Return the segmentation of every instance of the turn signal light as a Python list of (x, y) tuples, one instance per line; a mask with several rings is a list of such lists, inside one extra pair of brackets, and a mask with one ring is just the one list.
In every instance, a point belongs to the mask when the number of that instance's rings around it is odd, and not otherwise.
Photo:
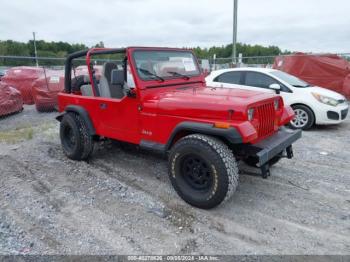
[(250, 108), (249, 110), (248, 108), (248, 114), (247, 112), (248, 116), (248, 120), (251, 121), (253, 120), (254, 116), (254, 112), (255, 112), (254, 108)]
[(229, 123), (221, 122), (215, 122), (214, 125), (215, 128), (227, 129), (230, 128), (230, 124)]

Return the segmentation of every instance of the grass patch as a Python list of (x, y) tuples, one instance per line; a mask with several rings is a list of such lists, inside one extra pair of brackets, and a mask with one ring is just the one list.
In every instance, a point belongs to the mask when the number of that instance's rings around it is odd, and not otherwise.
[(54, 127), (55, 125), (51, 123), (43, 123), (42, 125), (36, 126), (28, 126), (16, 127), (15, 129), (3, 131), (0, 131), (0, 142), (3, 142), (11, 144), (18, 143), (22, 141), (30, 140), (33, 139), (35, 133), (43, 133)]
[(13, 130), (1, 131), (0, 134), (0, 142), (13, 143), (17, 143), (21, 141), (33, 139), (34, 131), (32, 127), (26, 127), (24, 128), (17, 128)]

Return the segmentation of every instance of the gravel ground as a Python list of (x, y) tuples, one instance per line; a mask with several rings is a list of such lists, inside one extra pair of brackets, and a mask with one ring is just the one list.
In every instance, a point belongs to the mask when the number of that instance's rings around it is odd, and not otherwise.
[(87, 162), (77, 162), (69, 160), (63, 155), (58, 137), (58, 123), (53, 119), (57, 113), (41, 114), (28, 105), (22, 113), (0, 119), (0, 254), (209, 254), (350, 254), (350, 119), (338, 126), (319, 127), (303, 133), (303, 138), (295, 144), (295, 159), (280, 161), (272, 170), (272, 176), (265, 180), (260, 177), (257, 171), (241, 165), (240, 185), (232, 200), (210, 211), (193, 208), (182, 201), (172, 188), (167, 176), (167, 161), (133, 147), (105, 142), (96, 147), (92, 158)]

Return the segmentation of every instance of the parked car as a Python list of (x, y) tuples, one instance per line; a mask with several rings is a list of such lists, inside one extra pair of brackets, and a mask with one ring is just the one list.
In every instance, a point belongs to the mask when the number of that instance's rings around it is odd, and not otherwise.
[(9, 115), (13, 113), (19, 112), (23, 110), (23, 100), (21, 94), (18, 90), (13, 87), (3, 83), (0, 80), (0, 118), (4, 116)]
[[(249, 164), (259, 167), (264, 178), (270, 176), (269, 168), (284, 156), (293, 158), (292, 144), (301, 137), (301, 130), (288, 130), (283, 127), (295, 116), (290, 106), (284, 106), (282, 98), (278, 95), (245, 90), (223, 89), (216, 89), (206, 85), (204, 76), (199, 68), (198, 61), (192, 52), (184, 49), (162, 48), (129, 47), (120, 49), (91, 49), (70, 54), (67, 58), (65, 69), (65, 91), (58, 94), (58, 107), (60, 114), (57, 118), (60, 123), (60, 136), (63, 152), (70, 158), (76, 160), (86, 160), (93, 152), (94, 141), (107, 138), (137, 145), (146, 150), (155, 151), (168, 156), (168, 165), (170, 181), (181, 198), (193, 206), (208, 209), (216, 206), (233, 195), (238, 185), (239, 177), (237, 161), (242, 160)], [(74, 84), (71, 76), (73, 60), (86, 57), (87, 65), (91, 65), (92, 55), (117, 54), (124, 57), (122, 68), (113, 59), (103, 64), (102, 74), (98, 82), (95, 71), (90, 66), (87, 74)]]
[(1, 82), (8, 85), (13, 87), (20, 91), (21, 95), (23, 99), (23, 103), (29, 105), (34, 104), (34, 100), (32, 92), (32, 85), (34, 81), (43, 76), (44, 76), (44, 72), (43, 68), (24, 66), (19, 66), (17, 67), (13, 67), (7, 70), (5, 75), (1, 78)]
[(282, 96), (285, 104), (291, 106), (295, 113), (295, 117), (290, 123), (291, 128), (307, 130), (315, 124), (319, 125), (338, 124), (342, 122), (347, 116), (349, 107), (346, 98), (342, 95), (336, 92), (323, 88), (311, 85), (304, 81), (292, 75), (275, 69), (259, 68), (236, 68), (232, 69), (228, 69), (213, 71), (206, 79), (207, 84), (216, 87), (236, 88), (259, 91), (272, 93), (277, 92)]

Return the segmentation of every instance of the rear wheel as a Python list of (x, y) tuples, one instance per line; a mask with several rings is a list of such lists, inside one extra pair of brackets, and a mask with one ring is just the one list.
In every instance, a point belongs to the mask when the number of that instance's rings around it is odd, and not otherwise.
[(315, 121), (315, 119), (314, 115), (312, 111), (309, 107), (302, 105), (294, 105), (292, 107), (294, 111), (295, 115), (294, 119), (289, 124), (291, 128), (296, 129), (301, 129), (305, 130), (310, 129), (313, 125)]
[(63, 150), (66, 155), (70, 158), (74, 160), (83, 160), (89, 157), (93, 150), (93, 142), (92, 138), (84, 121), (79, 115), (72, 113), (68, 113), (64, 115), (62, 120), (60, 124), (60, 137)]
[(225, 200), (229, 199), (235, 191), (238, 185), (239, 174), (236, 161), (231, 151), (223, 142), (216, 138), (204, 135), (195, 134), (184, 137), (175, 144), (171, 150), (169, 158), (169, 177), (174, 188), (181, 198), (188, 203), (199, 208), (208, 209), (215, 207)]

